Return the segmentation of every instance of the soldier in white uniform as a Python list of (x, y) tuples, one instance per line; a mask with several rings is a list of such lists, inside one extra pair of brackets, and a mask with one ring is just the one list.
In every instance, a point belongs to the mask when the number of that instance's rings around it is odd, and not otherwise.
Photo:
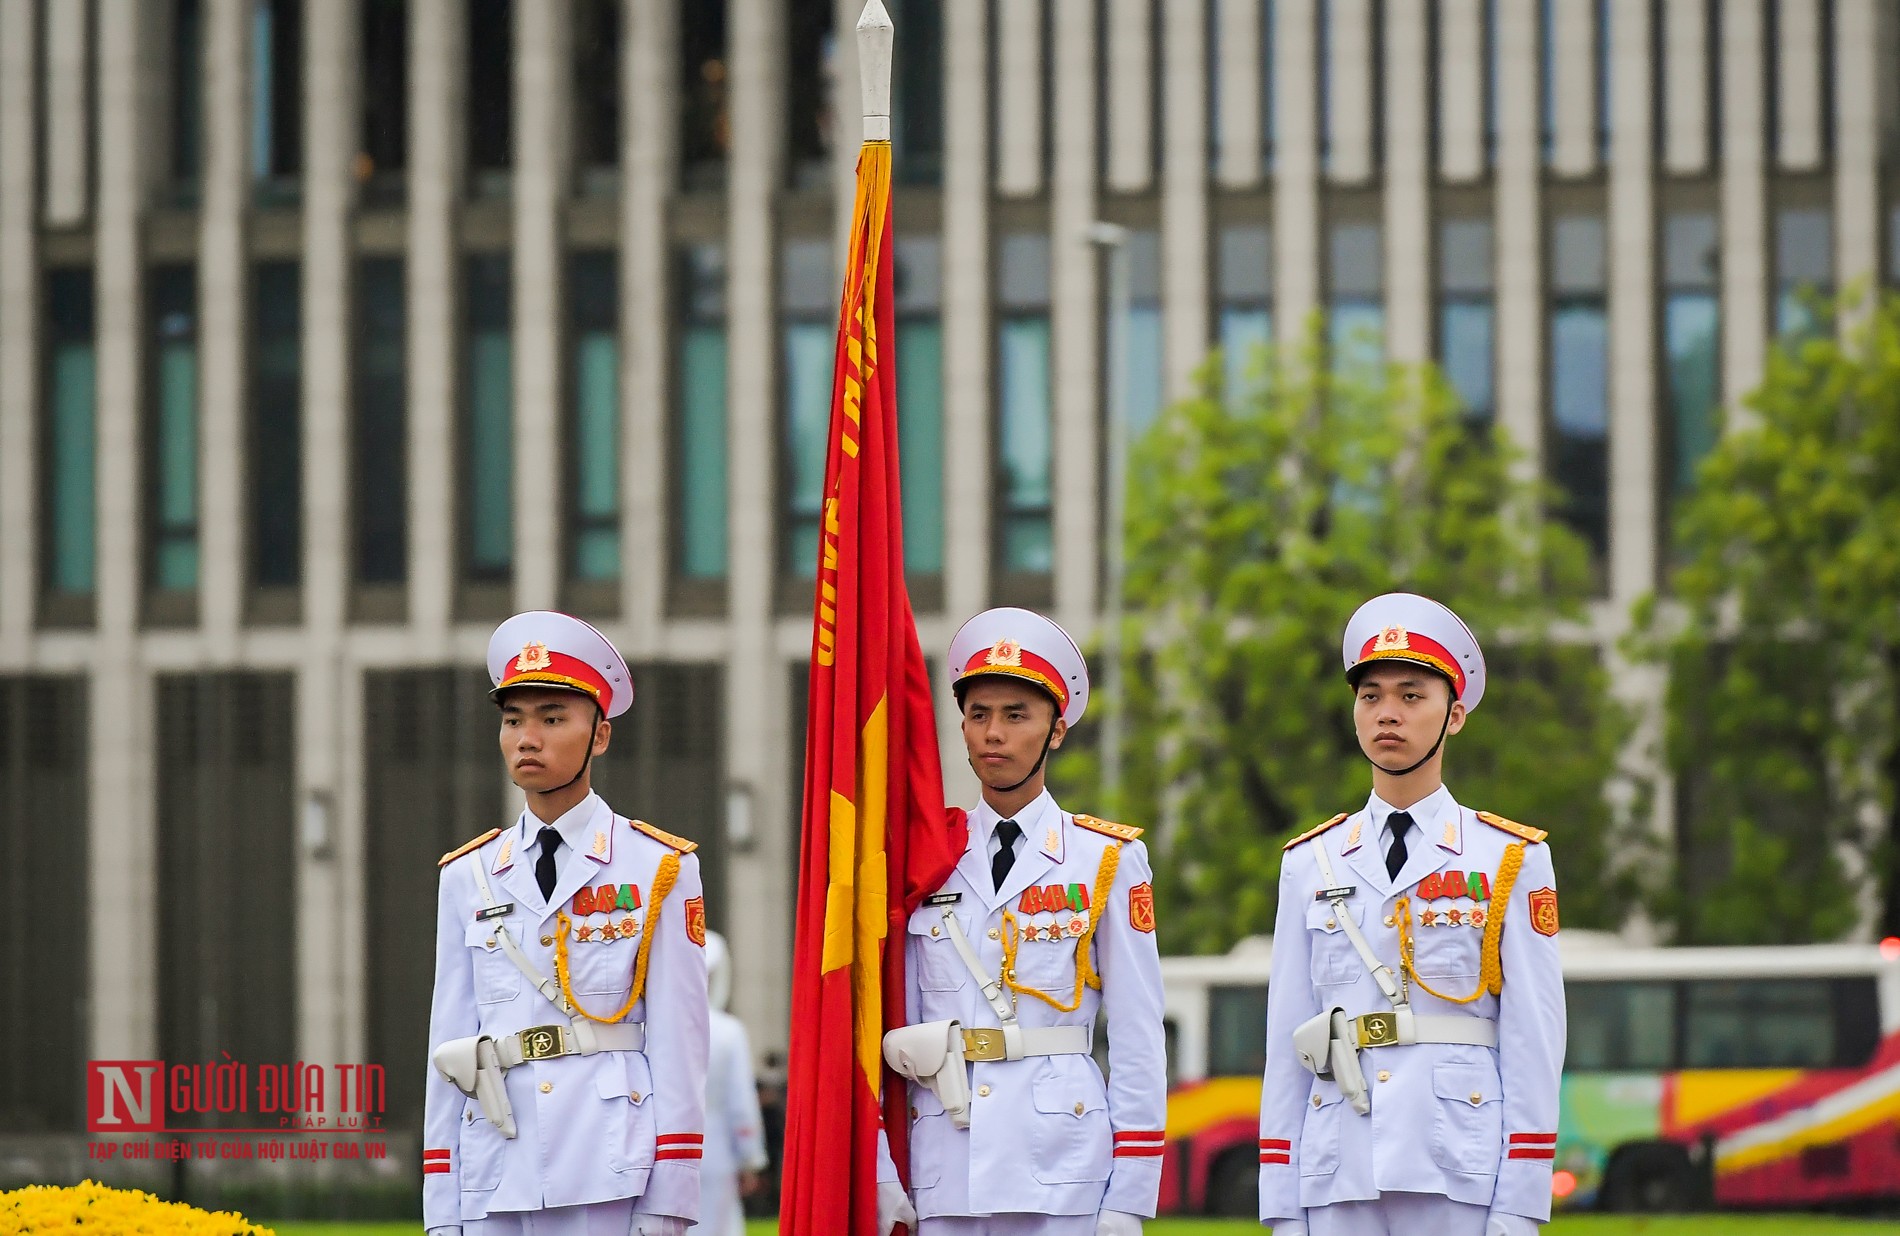
[(741, 1020), (727, 1011), (732, 983), (732, 964), (728, 948), (720, 933), (707, 932), (706, 950), (711, 1012), (704, 1157), (700, 1167), (701, 1191), (700, 1220), (694, 1236), (744, 1236), (743, 1196), (756, 1188), (759, 1175), (768, 1165), (763, 1124), (748, 1035)]
[(612, 719), (627, 710), (633, 689), (626, 665), (609, 641), (586, 622), (540, 610), (511, 617), (491, 637), (487, 663), (501, 717), (501, 748), (508, 775), (527, 795), (527, 808), (507, 829), (493, 829), (442, 858), (424, 1125), (424, 1222), (430, 1236), (681, 1236), (697, 1215), (708, 1036), (704, 905), (694, 843), (614, 813), (589, 787), (590, 760), (607, 749)]
[(1442, 782), (1443, 747), (1485, 693), (1485, 664), (1477, 641), (1451, 610), (1421, 596), (1390, 593), (1367, 602), (1349, 621), (1342, 648), (1360, 747), (1373, 766), (1373, 791), (1364, 810), (1336, 818), (1287, 844), (1279, 885), (1259, 1140), (1261, 1220), (1278, 1236), (1530, 1236), (1548, 1217), (1566, 1023), (1553, 870), (1543, 831), (1461, 806)]
[[(982, 784), (982, 803), (970, 814), (969, 845), (950, 879), (909, 918), (906, 943), (907, 1025), (886, 1035), (885, 1057), (910, 1083), (910, 1199), (905, 1198), (887, 1154), (880, 1170), (880, 1231), (919, 1215), (918, 1236), (1136, 1236), (1157, 1202), (1166, 1098), (1162, 993), (1149, 862), (1137, 828), (1064, 812), (1044, 789), (1045, 761), (1085, 710), (1089, 684), (1084, 659), (1065, 631), (1039, 614), (1007, 608), (988, 611), (968, 621), (953, 641), (948, 656), (969, 759)], [(1109, 1080), (1088, 1053), (1100, 1011), (1107, 1012)]]

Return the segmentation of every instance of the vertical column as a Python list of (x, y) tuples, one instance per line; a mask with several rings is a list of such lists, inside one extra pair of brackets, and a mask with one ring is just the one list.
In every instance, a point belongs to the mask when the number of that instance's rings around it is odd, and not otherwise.
[[(763, 819), (793, 819), (797, 809), (787, 799), (789, 753), (776, 719), (784, 715), (786, 673), (770, 642), (776, 562), (774, 550), (775, 447), (778, 441), (778, 356), (773, 308), (775, 280), (773, 208), (784, 164), (784, 7), (776, 0), (729, 0), (731, 127), (728, 295), (731, 362), (729, 366), (730, 502), (729, 642), (726, 659), (727, 762), (730, 779), (754, 787)], [(797, 861), (791, 849), (793, 829), (763, 829), (757, 852), (729, 872), (731, 904), (746, 911), (734, 918), (734, 927), (771, 939), (770, 926), (790, 921), (782, 872)], [(788, 992), (758, 985), (735, 993), (735, 1012), (753, 1025), (784, 1025), (788, 1016)], [(781, 936), (784, 953), (773, 969), (788, 974), (790, 940)]]
[(1526, 455), (1520, 466), (1531, 477), (1541, 474), (1544, 396), (1543, 369), (1546, 327), (1540, 181), (1539, 51), (1536, 6), (1501, 3), (1497, 9), (1499, 122), (1496, 180), (1497, 355), (1499, 359), (1498, 420)]
[(1206, 125), (1206, 0), (1169, 0), (1163, 10), (1165, 129), (1161, 221), (1166, 393), (1171, 398), (1189, 394), (1195, 369), (1206, 359), (1211, 339), (1209, 315), (1208, 167)]
[(1096, 211), (1095, 8), (1093, 0), (1050, 0), (1054, 80), (1051, 206), (1054, 483), (1055, 604), (1058, 620), (1072, 630), (1090, 630), (1098, 607), (1098, 566), (1104, 529), (1100, 500), (1102, 409), (1103, 374), (1099, 359), (1102, 302), (1097, 278), (1098, 258), (1084, 234)]
[(1049, 0), (1012, 0), (994, 7), (997, 26), (994, 56), (996, 71), (995, 139), (997, 144), (997, 191), (1006, 196), (1029, 196), (1042, 189), (1044, 159), (1043, 72), (1043, 11)]
[(987, 37), (987, 5), (970, 3), (949, 5), (944, 9), (946, 102), (943, 207), (944, 444), (947, 454), (945, 527), (956, 531), (945, 539), (945, 582), (947, 609), (951, 616), (973, 614), (986, 603), (990, 562), (992, 401), (991, 286), (993, 260), (989, 248)]
[(349, 231), (354, 185), (351, 163), (356, 147), (359, 30), (353, 5), (323, 4), (304, 8), (304, 125), (302, 366), (305, 555), (304, 650), (295, 696), (298, 800), (307, 810), (326, 811), (332, 843), (329, 854), (298, 847), (298, 923), (299, 1053), (306, 1060), (360, 1060), (365, 1033), (362, 957), (363, 881), (345, 875), (361, 870), (361, 781), (343, 781), (344, 751), (361, 745), (360, 714), (342, 711), (347, 680), (360, 670), (344, 656), (351, 534), (350, 420), (352, 244)]
[(457, 537), (455, 522), (455, 405), (458, 363), (456, 307), (456, 220), (462, 170), (465, 31), (462, 0), (412, 0), (410, 12), (409, 97), (410, 136), (406, 290), (408, 309), (407, 369), (410, 568), (408, 616), (425, 647), (446, 647), (456, 581)]
[(561, 208), (568, 180), (569, 6), (566, 0), (541, 0), (513, 7), (516, 34), (513, 289), (515, 471), (514, 475), (515, 603), (522, 610), (554, 607), (558, 602), (564, 552), (562, 524), (566, 511), (562, 453), (572, 448), (563, 413)]
[(1440, 0), (1439, 15), (1437, 83), (1440, 123), (1440, 173), (1451, 182), (1481, 179), (1486, 169), (1486, 85), (1492, 63), (1485, 24), (1485, 0)]
[(649, 657), (658, 644), (669, 567), (668, 351), (671, 340), (666, 200), (676, 177), (678, 133), (678, 53), (677, 5), (649, 0), (625, 0), (623, 11), (623, 90), (621, 230), (621, 336), (626, 363), (623, 370), (622, 516), (622, 613), (631, 655)]
[(1263, 13), (1260, 5), (1250, 0), (1207, 0), (1216, 7), (1216, 47), (1211, 51), (1217, 64), (1220, 125), (1217, 137), (1217, 180), (1224, 187), (1249, 187), (1262, 179), (1264, 142), (1261, 92), (1263, 85)]
[[(834, 27), (837, 33), (830, 86), (833, 121), (833, 168), (834, 258), (842, 284), (844, 266), (848, 258), (850, 225), (854, 204), (857, 160), (863, 139), (862, 103), (856, 25), (863, 11), (863, 0), (832, 0)], [(901, 8), (895, 19), (900, 27), (906, 20)]]
[(1153, 95), (1160, 87), (1154, 79), (1151, 40), (1153, 32), (1152, 5), (1162, 0), (1106, 0), (1107, 42), (1105, 98), (1108, 133), (1106, 178), (1110, 188), (1121, 193), (1147, 188), (1153, 179), (1154, 110)]
[[(1590, 3), (1553, 4), (1547, 10), (1555, 27), (1550, 33), (1555, 53), (1550, 57), (1555, 102), (1553, 168), (1561, 176), (1574, 177), (1588, 175), (1597, 170), (1598, 157), (1597, 124), (1597, 7)], [(1647, 55), (1635, 60), (1612, 60), (1627, 69), (1622, 76), (1646, 62)]]
[(92, 5), (82, 3), (44, 4), (43, 120), (44, 218), (48, 225), (63, 226), (82, 223), (89, 213), (92, 100), (88, 98)]
[(248, 577), (246, 559), (249, 525), (245, 484), (245, 365), (248, 322), (246, 227), (250, 109), (250, 1), (246, 0), (204, 0), (205, 42), (204, 145), (199, 251), (200, 341), (201, 627), (209, 648), (220, 651), (219, 661), (235, 657)]
[[(1863, 280), (1870, 292), (1881, 285), (1880, 124), (1880, 29), (1882, 17), (1878, 0), (1836, 0), (1834, 64), (1835, 183), (1836, 287), (1846, 289)], [(1858, 316), (1864, 305), (1843, 305), (1848, 321)]]
[(35, 55), (38, 0), (0, 0), (0, 371), (10, 376), (0, 384), (0, 646), (25, 653), (31, 646), (37, 575), (35, 560), (38, 518), (34, 479), (37, 452), (38, 352), (39, 331), (35, 239), (37, 195)]
[(1329, 71), (1330, 157), (1327, 177), (1336, 183), (1360, 184), (1371, 178), (1375, 170), (1374, 119), (1373, 11), (1371, 0), (1330, 0), (1329, 24)]
[(1703, 171), (1709, 164), (1711, 86), (1708, 17), (1709, 7), (1701, 3), (1669, 5), (1662, 12), (1661, 46), (1664, 59), (1663, 82), (1664, 169), (1671, 174), (1688, 174)]
[(1824, 98), (1821, 0), (1778, 0), (1775, 44), (1770, 50), (1777, 79), (1778, 131), (1773, 136), (1778, 165), (1785, 170), (1804, 171), (1819, 169), (1824, 159), (1822, 136), (1825, 109), (1834, 101)]
[(1614, 79), (1609, 182), (1609, 306), (1611, 371), (1609, 449), (1610, 538), (1609, 581), (1613, 612), (1621, 614), (1656, 585), (1659, 542), (1656, 379), (1655, 241), (1651, 77), (1645, 70), (1652, 45), (1649, 0), (1615, 0), (1611, 26), (1615, 64), (1628, 67)]
[(1316, 0), (1279, 0), (1276, 5), (1275, 58), (1272, 75), (1277, 119), (1273, 246), (1277, 258), (1274, 291), (1275, 334), (1284, 351), (1295, 356), (1304, 347), (1308, 317), (1320, 304), (1319, 172), (1316, 61)]
[(97, 368), (99, 554), (97, 628), (90, 679), (88, 808), (91, 887), (117, 909), (116, 920), (125, 932), (90, 932), (88, 957), (94, 1055), (152, 1049), (156, 1044), (156, 840), (149, 708), (129, 707), (121, 695), (127, 683), (138, 698), (147, 680), (138, 663), (137, 630), (140, 583), (140, 447), (142, 278), (139, 238), (141, 121), (137, 0), (104, 0), (98, 10), (98, 201), (95, 255), (98, 311)]
[(1422, 6), (1400, 5), (1386, 10), (1385, 63), (1373, 68), (1385, 81), (1385, 228), (1386, 348), (1391, 359), (1402, 361), (1424, 361), (1433, 355), (1432, 306), (1432, 255), (1430, 174), (1428, 42), (1427, 15)]
[(1757, 384), (1763, 369), (1769, 325), (1769, 236), (1765, 182), (1763, 91), (1762, 0), (1723, 0), (1720, 86), (1722, 91), (1721, 167), (1721, 274), (1722, 388), (1731, 408), (1730, 426), (1745, 422), (1748, 415), (1739, 397)]

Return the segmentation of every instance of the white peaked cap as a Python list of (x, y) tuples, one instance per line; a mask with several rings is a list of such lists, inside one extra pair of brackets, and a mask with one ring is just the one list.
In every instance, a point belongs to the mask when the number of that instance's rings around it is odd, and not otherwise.
[(1369, 662), (1395, 660), (1428, 667), (1451, 679), (1456, 697), (1470, 711), (1477, 707), (1486, 689), (1486, 668), (1483, 653), (1473, 633), (1455, 613), (1437, 601), (1411, 593), (1387, 593), (1363, 603), (1347, 623), (1342, 643), (1342, 658), (1348, 675)]
[(708, 930), (705, 934), (705, 954), (709, 999), (712, 1008), (723, 1012), (729, 1007), (732, 982), (730, 950), (723, 936), (716, 931)]
[(592, 625), (578, 618), (555, 611), (527, 611), (505, 620), (491, 636), (487, 653), (487, 668), (495, 693), (514, 686), (539, 686), (576, 691), (595, 700), (608, 718), (617, 717), (627, 710), (633, 698), (633, 685), (627, 665), (612, 643)]
[(1090, 688), (1088, 669), (1078, 646), (1062, 628), (1047, 617), (1025, 609), (1005, 607), (986, 610), (967, 621), (952, 639), (948, 656), (952, 688), (992, 673), (1013, 677), (1036, 684), (1055, 697), (1066, 725), (1076, 725), (1085, 712)]

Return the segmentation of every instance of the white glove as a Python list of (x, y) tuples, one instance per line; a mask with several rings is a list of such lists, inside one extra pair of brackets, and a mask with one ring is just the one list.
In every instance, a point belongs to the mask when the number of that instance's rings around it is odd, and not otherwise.
[(444, 1225), (426, 1229), (426, 1236), (462, 1236), (462, 1229), (460, 1225)]
[(1142, 1221), (1139, 1217), (1124, 1212), (1105, 1210), (1099, 1213), (1096, 1236), (1142, 1236)]
[(1271, 1230), (1271, 1236), (1309, 1236), (1308, 1224), (1303, 1220), (1283, 1219), (1275, 1222)]
[(1541, 1225), (1535, 1220), (1528, 1217), (1512, 1213), (1493, 1210), (1489, 1212), (1484, 1236), (1537, 1236)]
[(877, 1184), (877, 1230), (880, 1236), (887, 1236), (897, 1224), (903, 1223), (914, 1232), (918, 1222), (915, 1210), (901, 1184), (894, 1181), (888, 1181)]
[(688, 1227), (687, 1222), (682, 1218), (675, 1216), (651, 1215), (635, 1215), (630, 1236), (686, 1236)]

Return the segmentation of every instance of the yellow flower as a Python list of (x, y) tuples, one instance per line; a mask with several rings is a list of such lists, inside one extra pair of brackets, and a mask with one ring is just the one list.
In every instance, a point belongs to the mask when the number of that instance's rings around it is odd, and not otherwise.
[(238, 1214), (227, 1212), (211, 1213), (180, 1203), (166, 1202), (141, 1191), (114, 1189), (89, 1180), (71, 1187), (31, 1186), (0, 1194), (0, 1236), (101, 1236), (105, 1233), (125, 1233), (143, 1236), (275, 1236), (271, 1229), (250, 1223)]

